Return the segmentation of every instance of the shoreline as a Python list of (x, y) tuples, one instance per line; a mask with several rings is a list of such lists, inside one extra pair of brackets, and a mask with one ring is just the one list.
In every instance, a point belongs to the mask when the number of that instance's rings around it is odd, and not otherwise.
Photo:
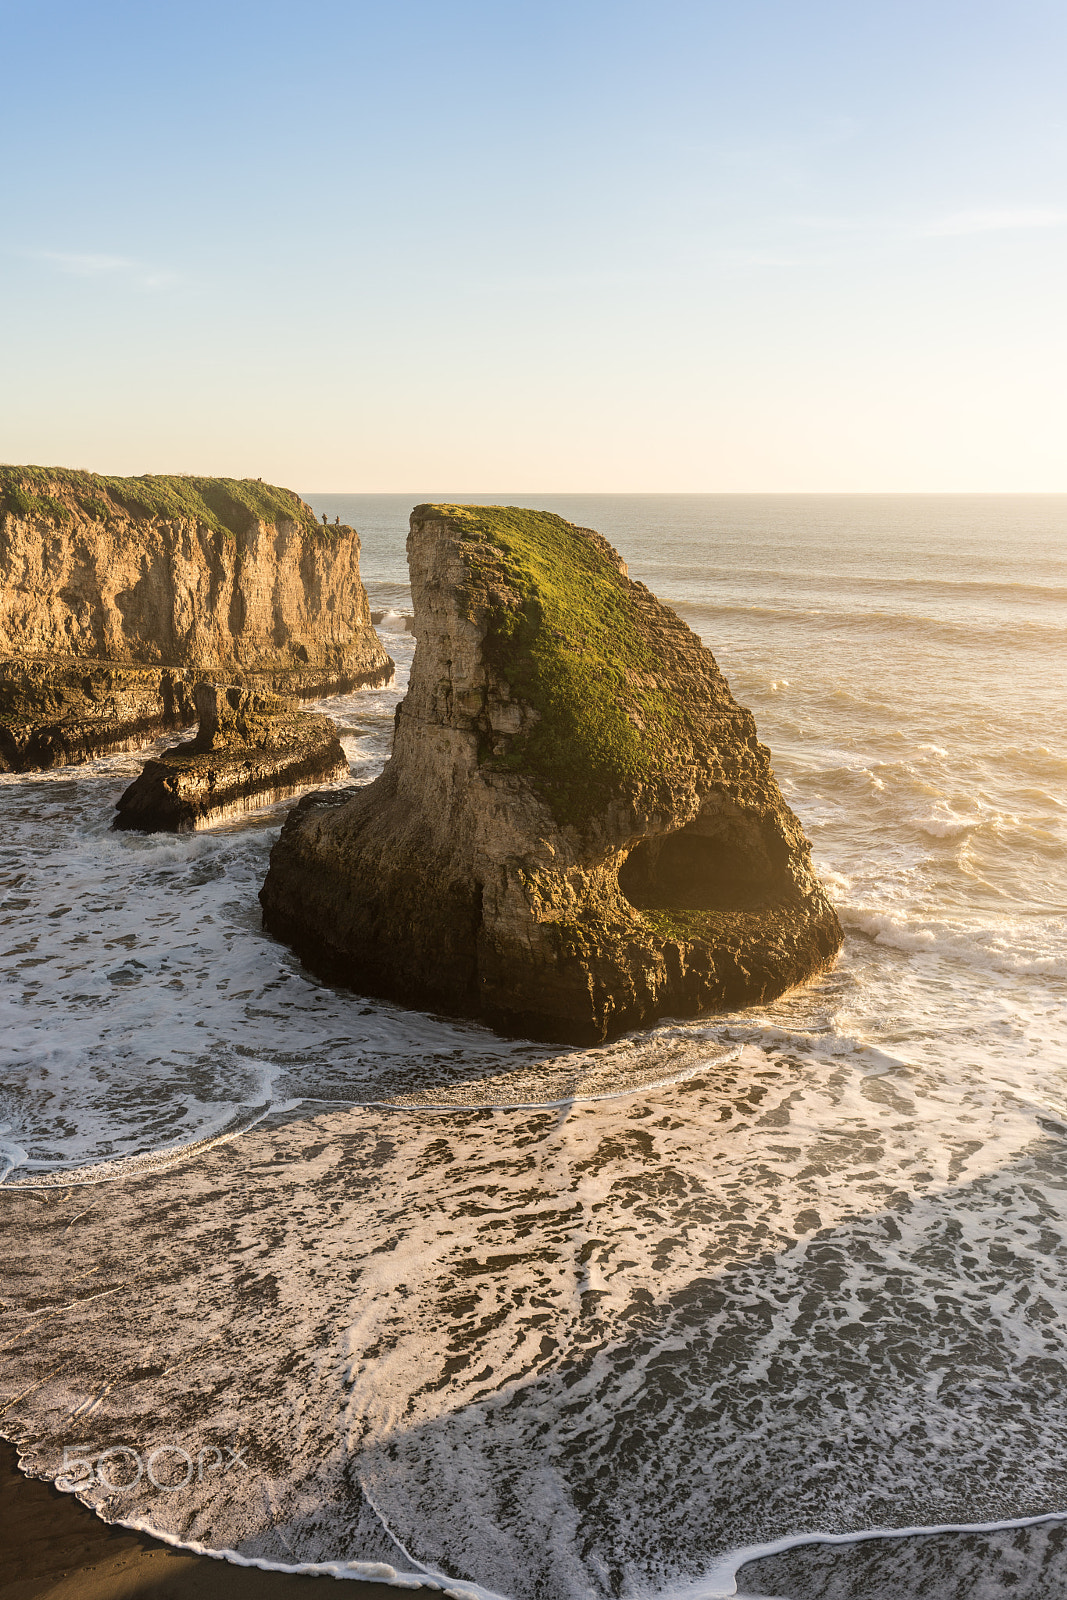
[(331, 1575), (292, 1574), (241, 1566), (220, 1558), (186, 1552), (141, 1532), (103, 1521), (74, 1495), (57, 1490), (50, 1481), (28, 1477), (18, 1470), (15, 1445), (0, 1439), (0, 1597), (4, 1600), (296, 1600), (309, 1594), (309, 1586), (340, 1582), (354, 1583), (353, 1600), (394, 1600), (404, 1589), (363, 1579), (331, 1579)]

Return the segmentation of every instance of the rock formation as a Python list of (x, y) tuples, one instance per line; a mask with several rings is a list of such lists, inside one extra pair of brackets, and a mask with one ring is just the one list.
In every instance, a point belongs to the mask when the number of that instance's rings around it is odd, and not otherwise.
[(389, 681), (394, 670), (374, 631), (359, 571), (359, 537), (350, 527), (319, 525), (311, 509), (293, 493), (254, 481), (183, 477), (110, 478), (59, 469), (0, 467), (0, 770), (59, 764), (133, 746), (192, 721), (192, 686), (204, 676), (307, 699)]
[(112, 827), (123, 830), (185, 832), (292, 795), (314, 785), (333, 782), (349, 774), (349, 765), (330, 717), (299, 713), (295, 701), (255, 693), (241, 687), (198, 683), (193, 692), (200, 726), (196, 738), (178, 745), (146, 763), (140, 776), (121, 795)]
[(764, 1001), (828, 966), (841, 942), (840, 925), (812, 870), (808, 843), (780, 793), (750, 712), (737, 704), (712, 655), (684, 623), (637, 582), (605, 539), (551, 515), (516, 509), (423, 505), (413, 512), (408, 546), (417, 642), (409, 692), (398, 711), (393, 753), (381, 777), (349, 798), (309, 796), (289, 815), (261, 894), (266, 925), (318, 970), (361, 991), (485, 1020), (501, 1030), (561, 1042), (594, 1042), (669, 1015), (687, 1016)]
[(129, 666), (67, 658), (51, 659), (12, 658), (0, 661), (0, 771), (29, 771), (86, 761), (118, 751), (134, 749), (166, 732), (190, 725), (197, 719), (192, 695), (196, 674), (180, 669)]

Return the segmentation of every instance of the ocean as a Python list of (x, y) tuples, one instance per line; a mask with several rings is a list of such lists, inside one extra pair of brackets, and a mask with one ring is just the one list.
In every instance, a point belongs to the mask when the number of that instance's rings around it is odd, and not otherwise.
[(847, 934), (834, 970), (765, 1008), (662, 1025), (594, 1050), (548, 1048), (330, 988), (261, 930), (257, 897), (284, 805), (184, 837), (111, 834), (111, 809), (145, 753), (0, 780), (0, 1257), (3, 1261), (0, 1433), (18, 1443), (25, 1469), (75, 1489), (104, 1516), (234, 1558), (506, 1600), (709, 1600), (732, 1593), (802, 1600), (1042, 1600), (1067, 1590), (1067, 496), (308, 496), (363, 534), (363, 574), (397, 685), (328, 700), (358, 782), (381, 770), (413, 651), (403, 536), (418, 499), (503, 501), (550, 509), (608, 536), (639, 578), (701, 634), (756, 723)]

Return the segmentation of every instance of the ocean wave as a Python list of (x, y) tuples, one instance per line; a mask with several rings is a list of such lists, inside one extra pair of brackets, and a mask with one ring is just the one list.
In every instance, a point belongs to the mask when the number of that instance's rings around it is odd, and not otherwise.
[(1029, 619), (1003, 619), (992, 616), (975, 616), (965, 621), (916, 613), (839, 608), (830, 604), (829, 596), (823, 608), (761, 602), (680, 602), (672, 607), (715, 650), (717, 638), (707, 625), (725, 623), (764, 623), (776, 627), (790, 626), (828, 638), (856, 635), (857, 647), (868, 653), (872, 638), (920, 640), (928, 646), (935, 641), (969, 649), (1002, 649), (1014, 647), (1030, 650), (1062, 649), (1063, 624)]
[(912, 818), (912, 826), (931, 837), (941, 839), (955, 839), (971, 833), (984, 825), (996, 826), (996, 820), (980, 816), (962, 817), (952, 812), (947, 805), (937, 809), (926, 815)]
[(862, 934), (874, 942), (907, 953), (932, 955), (971, 968), (1019, 976), (1067, 977), (1067, 928), (1057, 922), (1046, 925), (1045, 936), (1056, 948), (1034, 948), (1035, 933), (1031, 930), (983, 927), (971, 928), (934, 918), (924, 918), (913, 913), (838, 901), (836, 906), (843, 925), (851, 931)]
[(372, 625), (377, 629), (379, 633), (388, 635), (409, 633), (413, 633), (413, 613), (390, 608), (383, 611), (376, 611), (371, 613)]
[[(1036, 606), (1067, 605), (1067, 587), (1061, 583), (1037, 583), (1022, 579), (1008, 579), (1001, 573), (984, 577), (953, 578), (910, 575), (867, 574), (857, 570), (833, 571), (780, 567), (753, 567), (740, 563), (729, 566), (709, 566), (701, 572), (702, 582), (765, 594), (783, 590), (837, 600), (844, 596), (883, 596), (890, 599), (915, 596), (952, 603), (964, 602), (973, 610), (989, 603)], [(667, 591), (679, 579), (676, 569), (668, 568), (663, 571), (662, 590)]]
[[(864, 1600), (894, 1600), (936, 1594), (940, 1600), (995, 1600), (1002, 1595), (1019, 1594), (1023, 1600), (1039, 1600), (1025, 1578), (1035, 1576), (1045, 1595), (1045, 1584), (1067, 1577), (1066, 1564), (1053, 1549), (1051, 1562), (1040, 1572), (1010, 1560), (1012, 1548), (1019, 1553), (1021, 1531), (1062, 1525), (1067, 1512), (1059, 1510), (1035, 1516), (959, 1524), (936, 1524), (902, 1528), (876, 1528), (853, 1534), (818, 1534), (777, 1540), (733, 1554), (714, 1568), (702, 1583), (656, 1600), (760, 1600), (749, 1583), (789, 1586), (791, 1600), (846, 1600), (857, 1595), (852, 1557), (866, 1556), (862, 1578)], [(941, 1571), (931, 1571), (927, 1553), (935, 1540), (944, 1546)], [(946, 1535), (1010, 1535), (1011, 1539), (988, 1538), (952, 1541)], [(992, 1570), (1000, 1557), (1003, 1561), (1002, 1583), (998, 1583)], [(796, 1561), (799, 1555), (814, 1556), (816, 1561)], [(744, 1593), (737, 1590), (738, 1578), (744, 1582)], [(839, 1574), (843, 1584), (840, 1588), (834, 1583)]]
[(192, 1539), (184, 1539), (157, 1528), (151, 1521), (140, 1518), (126, 1519), (116, 1518), (113, 1525), (145, 1534), (176, 1549), (226, 1562), (235, 1566), (297, 1576), (322, 1577), (380, 1584), (402, 1590), (425, 1590), (443, 1595), (445, 1600), (507, 1600), (501, 1596), (476, 1584), (449, 1579), (441, 1574), (434, 1575), (424, 1570), (401, 1570), (384, 1561), (340, 1560), (289, 1562), (246, 1556), (230, 1549), (216, 1549)]

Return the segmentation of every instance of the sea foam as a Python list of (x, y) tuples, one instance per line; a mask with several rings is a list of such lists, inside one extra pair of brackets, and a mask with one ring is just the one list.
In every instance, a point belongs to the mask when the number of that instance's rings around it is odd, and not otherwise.
[[(1033, 1597), (1065, 1587), (1066, 1440), (1059, 1399), (1067, 1363), (1067, 1050), (1067, 815), (1059, 792), (1067, 755), (1061, 657), (1063, 538), (1012, 531), (969, 534), (974, 508), (945, 506), (943, 543), (897, 508), (762, 504), (719, 507), (712, 527), (688, 501), (658, 506), (551, 505), (614, 538), (641, 576), (702, 629), (757, 723), (843, 915), (847, 943), (835, 970), (765, 1009), (659, 1027), (595, 1050), (556, 1051), (333, 990), (261, 932), (256, 895), (283, 811), (264, 811), (192, 838), (143, 840), (109, 834), (110, 806), (138, 764), (128, 755), (74, 770), (0, 778), (4, 894), (0, 1117), (5, 1166), (3, 1422), (33, 1472), (61, 1476), (64, 1450), (237, 1448), (248, 1476), (83, 1490), (101, 1514), (233, 1560), (528, 1600), (696, 1596), (711, 1583), (800, 1600)], [(359, 783), (381, 770), (412, 644), (398, 538), (388, 566), (364, 562), (399, 684), (329, 701)], [(1007, 551), (1022, 551), (1033, 583), (1018, 593)]]

